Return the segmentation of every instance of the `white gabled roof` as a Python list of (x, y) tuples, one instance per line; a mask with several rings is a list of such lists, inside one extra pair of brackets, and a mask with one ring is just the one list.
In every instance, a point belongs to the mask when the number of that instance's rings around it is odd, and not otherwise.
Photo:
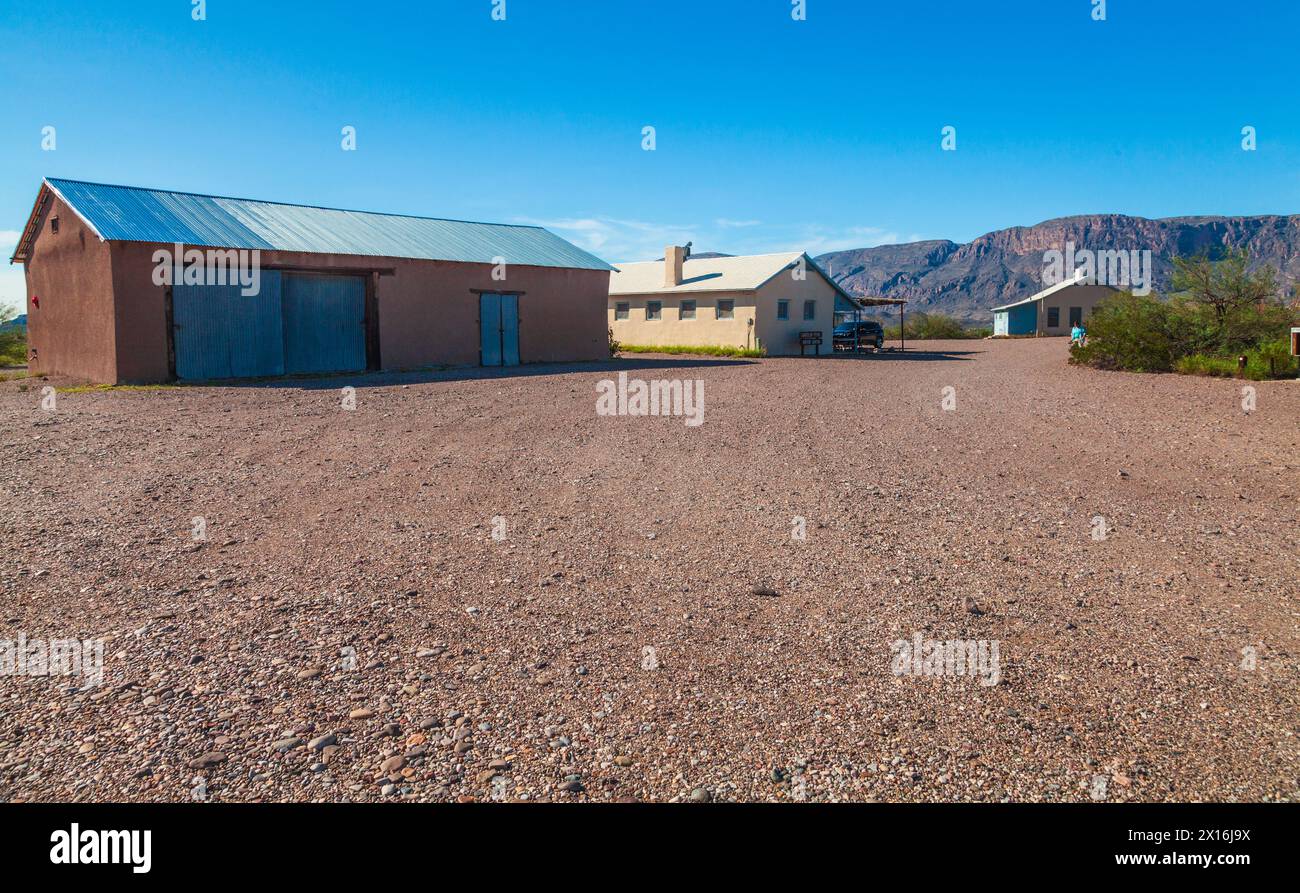
[(755, 291), (805, 257), (808, 269), (819, 274), (847, 299), (854, 300), (836, 284), (803, 252), (787, 252), (775, 254), (723, 257), (690, 257), (684, 262), (682, 283), (676, 286), (665, 286), (665, 261), (640, 262), (615, 264), (615, 272), (610, 275), (610, 295), (675, 294), (727, 291)]
[(1049, 287), (1029, 297), (1013, 303), (992, 308), (991, 312), (996, 313), (1041, 300), (1065, 289), (1078, 285), (1093, 285), (1098, 284), (1087, 280), (1079, 270), (1074, 279), (1070, 279)]

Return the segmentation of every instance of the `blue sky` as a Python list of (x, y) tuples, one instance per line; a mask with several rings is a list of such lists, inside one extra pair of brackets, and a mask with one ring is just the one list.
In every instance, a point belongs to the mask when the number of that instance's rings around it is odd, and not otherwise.
[[(1292, 0), (1107, 0), (1105, 21), (1093, 20), (1093, 0), (806, 0), (806, 21), (794, 20), (791, 0), (507, 0), (505, 21), (493, 21), (494, 0), (278, 3), (208, 0), (205, 21), (193, 21), (191, 0), (0, 2), (0, 238), (6, 261), (44, 175), (372, 210), (544, 225), (611, 261), (654, 258), (665, 243), (693, 240), (697, 251), (826, 250), (932, 238), (966, 240), (993, 229), (1079, 213), (1114, 212), (1147, 215), (1300, 213), (1300, 103), (1295, 92), (1300, 6)], [(0, 272), (0, 304), (23, 302), (21, 268)], [(1257, 128), (1258, 150), (1243, 152), (1241, 129)], [(943, 127), (956, 127), (957, 151), (941, 150)], [(356, 152), (339, 147), (346, 125), (356, 127)], [(656, 128), (656, 150), (642, 149), (645, 126)], [(41, 149), (45, 126), (55, 127), (55, 150)]]

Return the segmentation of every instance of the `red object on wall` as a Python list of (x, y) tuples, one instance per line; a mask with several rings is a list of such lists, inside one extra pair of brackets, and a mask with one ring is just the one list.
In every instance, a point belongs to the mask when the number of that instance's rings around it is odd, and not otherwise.
[(39, 309), (39, 297), (33, 294), (32, 299), (32, 303), (33, 307)]

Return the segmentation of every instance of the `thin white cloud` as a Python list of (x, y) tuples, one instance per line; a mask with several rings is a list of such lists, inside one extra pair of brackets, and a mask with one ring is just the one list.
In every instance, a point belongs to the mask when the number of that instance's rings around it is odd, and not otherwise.
[(22, 234), (15, 230), (0, 230), (0, 251), (3, 255), (0, 259), (0, 306), (12, 307), (19, 314), (23, 312), (26, 305), (26, 286), (23, 266), (19, 264), (9, 265), (8, 259)]
[(592, 217), (544, 219), (521, 218), (518, 222), (541, 226), (553, 231), (588, 251), (613, 262), (648, 260), (661, 257), (665, 246), (693, 240), (699, 228), (693, 225), (663, 224), (614, 218)]
[(23, 313), (26, 305), (26, 287), (23, 269), (21, 265), (9, 266), (7, 256), (0, 260), (0, 306), (7, 306), (13, 308), (19, 314)]
[(879, 227), (857, 226), (838, 229), (815, 224), (795, 224), (784, 228), (775, 228), (761, 237), (745, 243), (743, 249), (734, 253), (767, 253), (802, 250), (813, 256), (833, 251), (870, 247), (899, 241), (898, 234)]
[(867, 227), (859, 226), (839, 230), (820, 227), (812, 227), (804, 231), (805, 242), (809, 246), (807, 250), (814, 255), (829, 252), (856, 248), (873, 247), (899, 241), (899, 234), (876, 227)]
[(759, 221), (716, 218), (708, 225), (660, 223), (605, 217), (577, 217), (544, 219), (522, 218), (516, 221), (542, 226), (611, 262), (634, 262), (662, 257), (665, 245), (692, 243), (694, 251), (733, 254), (761, 254), (803, 250), (814, 256), (831, 251), (868, 247), (899, 242), (899, 234), (879, 227), (859, 226), (836, 228), (815, 224), (766, 225)]

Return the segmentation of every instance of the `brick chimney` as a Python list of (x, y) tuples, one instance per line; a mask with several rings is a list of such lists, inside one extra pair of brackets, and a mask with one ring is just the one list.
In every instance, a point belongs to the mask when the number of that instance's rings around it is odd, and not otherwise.
[(665, 250), (665, 288), (671, 288), (681, 284), (683, 280), (683, 270), (687, 249), (680, 246), (667, 246)]

